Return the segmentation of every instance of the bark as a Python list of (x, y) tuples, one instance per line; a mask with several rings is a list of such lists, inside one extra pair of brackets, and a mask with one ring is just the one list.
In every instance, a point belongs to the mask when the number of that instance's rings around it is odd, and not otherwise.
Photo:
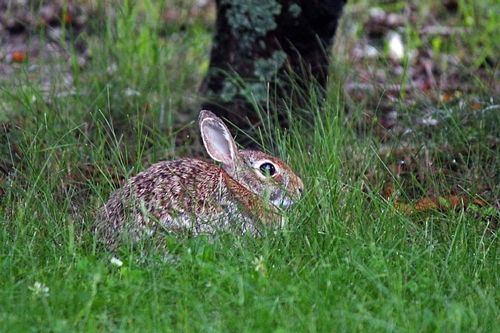
[[(201, 106), (225, 118), (239, 127), (245, 129), (258, 124), (259, 119), (252, 104), (260, 104), (269, 103), (279, 108), (280, 100), (290, 97), (294, 78), (300, 77), (303, 85), (309, 80), (316, 80), (321, 87), (325, 86), (328, 72), (329, 54), (345, 0), (216, 0), (217, 12), (216, 31), (214, 36), (209, 69), (200, 90), (205, 99)], [(281, 114), (279, 118), (286, 127), (286, 118)]]

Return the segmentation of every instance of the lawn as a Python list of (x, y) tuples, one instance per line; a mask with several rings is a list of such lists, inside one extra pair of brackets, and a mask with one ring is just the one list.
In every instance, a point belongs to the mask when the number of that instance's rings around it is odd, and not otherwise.
[[(203, 155), (196, 122), (199, 85), (207, 68), (214, 17), (213, 8), (194, 1), (80, 1), (81, 11), (63, 7), (63, 25), (35, 24), (15, 38), (6, 30), (0, 31), (5, 46), (0, 46), (0, 332), (108, 332), (205, 331), (320, 332), (356, 331), (421, 332), (500, 332), (498, 243), (500, 103), (498, 98), (499, 6), (495, 1), (445, 1), (446, 7), (431, 1), (379, 1), (378, 13), (364, 0), (350, 1), (335, 44), (326, 100), (312, 93), (311, 100), (299, 110), (289, 107), (293, 121), (286, 132), (273, 125), (272, 117), (266, 120), (256, 141), (264, 150), (282, 157), (305, 182), (304, 197), (287, 212), (287, 225), (281, 230), (267, 230), (263, 237), (232, 234), (193, 237), (171, 234), (163, 235), (161, 249), (147, 244), (125, 244), (113, 254), (100, 247), (90, 230), (97, 211), (121, 182), (159, 160)], [(25, 50), (9, 48), (19, 36), (24, 36)], [(403, 40), (403, 57), (399, 54), (393, 38)], [(37, 16), (41, 8), (31, 4), (30, 12)]]

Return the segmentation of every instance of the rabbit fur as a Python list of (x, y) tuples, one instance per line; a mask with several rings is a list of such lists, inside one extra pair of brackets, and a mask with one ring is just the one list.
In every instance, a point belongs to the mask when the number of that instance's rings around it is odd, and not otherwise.
[(188, 158), (171, 161), (162, 161), (152, 165), (127, 181), (121, 188), (115, 191), (99, 212), (93, 228), (98, 238), (111, 246), (124, 234), (133, 239), (138, 240), (159, 230), (178, 232), (189, 232), (195, 235), (202, 233), (214, 233), (218, 230), (241, 232), (260, 233), (261, 223), (271, 225), (282, 225), (281, 209), (289, 206), (299, 199), (303, 190), (303, 183), (282, 160), (259, 151), (245, 150), (238, 149), (226, 125), (210, 111), (202, 110), (199, 116), (199, 124), (204, 146), (212, 159), (221, 163), (221, 166), (198, 159)]

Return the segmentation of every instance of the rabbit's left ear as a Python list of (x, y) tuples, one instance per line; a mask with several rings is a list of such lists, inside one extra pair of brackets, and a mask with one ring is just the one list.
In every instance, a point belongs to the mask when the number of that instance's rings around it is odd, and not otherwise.
[(199, 117), (199, 123), (203, 142), (206, 149), (211, 158), (223, 164), (224, 169), (230, 173), (234, 171), (235, 160), (237, 155), (237, 147), (228, 129), (221, 119), (216, 116), (211, 112), (206, 110), (201, 110)]

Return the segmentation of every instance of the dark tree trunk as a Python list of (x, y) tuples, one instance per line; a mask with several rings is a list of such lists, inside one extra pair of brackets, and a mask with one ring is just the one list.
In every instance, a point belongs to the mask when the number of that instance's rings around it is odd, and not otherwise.
[[(290, 78), (299, 77), (305, 82), (312, 79), (324, 87), (327, 78), (329, 58), (328, 54), (332, 45), (339, 18), (346, 0), (216, 0), (217, 8), (216, 30), (211, 53), (210, 66), (201, 88), (201, 92), (205, 99), (201, 106), (229, 120), (241, 128), (248, 129), (250, 125), (258, 125), (258, 117), (249, 100), (262, 104), (266, 102), (269, 94), (272, 105), (279, 104), (279, 98), (289, 98), (291, 87)], [(284, 117), (279, 117), (286, 124)]]

